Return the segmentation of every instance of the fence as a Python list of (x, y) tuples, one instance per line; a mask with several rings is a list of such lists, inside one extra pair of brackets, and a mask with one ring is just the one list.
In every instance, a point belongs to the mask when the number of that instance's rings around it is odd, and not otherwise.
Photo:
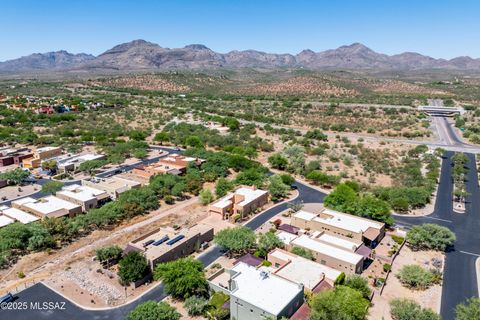
[[(380, 289), (379, 295), (381, 296), (385, 287), (387, 283), (388, 278), (391, 272), (391, 267), (389, 271), (388, 269), (386, 276), (385, 275), (385, 280)], [(392, 256), (391, 261), (391, 266), (392, 266), (394, 261), (399, 254), (406, 242), (405, 240), (404, 240), (395, 254)]]

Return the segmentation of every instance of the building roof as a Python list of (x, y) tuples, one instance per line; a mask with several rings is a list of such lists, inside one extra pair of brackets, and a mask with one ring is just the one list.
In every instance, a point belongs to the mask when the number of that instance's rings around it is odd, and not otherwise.
[(15, 222), (14, 220), (4, 215), (0, 215), (0, 227), (3, 227), (10, 224)]
[(276, 274), (294, 282), (303, 284), (307, 289), (313, 290), (324, 277), (333, 282), (340, 276), (341, 272), (329, 267), (296, 255), (277, 248), (268, 254), (269, 258), (271, 256), (284, 261), (290, 261), (281, 267), (275, 272)]
[(322, 234), (316, 237), (314, 237), (320, 241), (336, 246), (349, 251), (355, 252), (362, 244), (362, 242), (355, 242), (352, 240), (354, 239), (350, 240), (344, 238), (333, 236), (329, 234), (325, 233), (322, 233)]
[(263, 261), (264, 260), (249, 253), (239, 258), (233, 263), (234, 265), (241, 262), (248, 264), (248, 265), (256, 267), (262, 264)]
[(82, 185), (75, 184), (73, 185), (65, 186), (61, 191), (57, 192), (57, 194), (66, 196), (70, 198), (78, 200), (83, 202), (99, 198), (104, 198), (108, 196), (106, 192), (102, 190), (97, 189)]
[(139, 182), (127, 179), (122, 178), (117, 176), (111, 176), (113, 177), (105, 178), (99, 178), (95, 177), (88, 180), (89, 181), (96, 184), (99, 188), (116, 189), (128, 188), (130, 187), (139, 186), (140, 184)]
[(301, 210), (294, 215), (296, 217), (305, 220), (312, 220), (320, 222), (324, 224), (350, 231), (356, 233), (361, 233), (365, 232), (368, 228), (381, 229), (384, 224), (379, 222), (340, 212), (326, 208), (321, 211), (319, 215)]
[(37, 154), (39, 152), (44, 152), (54, 150), (60, 149), (60, 147), (47, 146), (45, 147), (37, 148), (36, 150)]
[(16, 220), (24, 224), (30, 223), (39, 220), (39, 218), (33, 215), (16, 208), (8, 208), (4, 209), (0, 208), (0, 210), (3, 214), (4, 215)]
[(369, 227), (364, 231), (363, 236), (369, 240), (372, 241), (376, 239), (377, 239), (380, 234), (380, 230), (375, 228)]
[(290, 320), (307, 320), (309, 319), (311, 310), (307, 303), (306, 302), (302, 304), (302, 305), (290, 318)]
[[(139, 251), (144, 252), (148, 260), (153, 260), (161, 256), (165, 253), (169, 251), (195, 236), (198, 234), (204, 234), (209, 231), (213, 229), (212, 227), (204, 224), (198, 224), (188, 229), (182, 230), (176, 234), (172, 232), (164, 229), (159, 229), (155, 232), (145, 235), (130, 242), (128, 246), (136, 248), (138, 252)], [(163, 243), (159, 245), (153, 245), (153, 242), (145, 246), (145, 244), (152, 240), (156, 241), (161, 239), (166, 236), (168, 236), (168, 240)], [(166, 242), (180, 235), (184, 236), (183, 238), (171, 245), (167, 245)]]
[(278, 230), (284, 231), (293, 234), (298, 234), (299, 230), (300, 229), (296, 227), (288, 224), (283, 224), (278, 227)]
[(279, 231), (278, 233), (277, 231), (277, 236), (283, 243), (287, 245), (291, 243), (293, 240), (297, 238), (297, 235), (287, 232), (283, 231)]
[(225, 208), (232, 205), (232, 200), (235, 194), (244, 196), (243, 200), (237, 203), (237, 205), (244, 206), (248, 204), (262, 196), (268, 193), (268, 192), (264, 190), (251, 188), (247, 187), (241, 187), (229, 194), (215, 202), (211, 205), (220, 208)]
[(12, 202), (23, 206), (31, 209), (44, 215), (48, 215), (62, 209), (71, 210), (78, 208), (80, 208), (80, 206), (64, 200), (54, 196), (49, 196), (44, 198), (38, 199), (34, 199), (30, 197), (23, 198)]
[(58, 166), (60, 167), (64, 167), (73, 164), (79, 164), (88, 161), (101, 159), (106, 157), (104, 155), (96, 154), (85, 154), (81, 155), (77, 155), (60, 159), (59, 160)]
[(338, 248), (315, 240), (311, 238), (306, 235), (302, 235), (291, 242), (292, 245), (300, 246), (305, 248), (334, 258), (343, 261), (353, 264), (358, 264), (363, 258), (362, 256), (355, 253)]
[(294, 217), (309, 221), (313, 220), (317, 215), (313, 213), (302, 210), (298, 210), (294, 215)]
[(273, 315), (277, 315), (301, 292), (303, 292), (303, 287), (288, 280), (271, 273), (262, 268), (256, 268), (241, 262), (233, 266), (232, 270), (237, 273), (231, 278), (235, 283), (234, 291), (232, 290), (231, 295), (260, 308)]

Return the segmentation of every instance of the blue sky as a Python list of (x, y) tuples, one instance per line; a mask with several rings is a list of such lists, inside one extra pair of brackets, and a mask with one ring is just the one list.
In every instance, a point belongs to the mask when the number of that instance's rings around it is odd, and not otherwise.
[(199, 0), (195, 1), (103, 0), (16, 0), (2, 2), (0, 12), (0, 61), (36, 52), (45, 52), (63, 49), (75, 53), (82, 52), (98, 54), (117, 44), (137, 39), (144, 39), (166, 47), (182, 47), (188, 44), (201, 43), (218, 52), (225, 52), (235, 49), (255, 49), (269, 52), (294, 54), (306, 48), (319, 51), (355, 42), (360, 42), (379, 52), (390, 54), (413, 51), (435, 57), (450, 58), (464, 54), (480, 59), (480, 1), (411, 0), (383, 1), (354, 0), (336, 1), (308, 1), (304, 0), (248, 1), (221, 1)]

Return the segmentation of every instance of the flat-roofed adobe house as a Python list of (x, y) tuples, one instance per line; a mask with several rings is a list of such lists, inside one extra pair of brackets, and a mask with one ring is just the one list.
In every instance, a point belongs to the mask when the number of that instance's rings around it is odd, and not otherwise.
[(291, 221), (291, 225), (303, 229), (314, 231), (323, 231), (328, 234), (335, 236), (339, 236), (352, 239), (357, 241), (361, 241), (367, 246), (373, 248), (378, 244), (385, 234), (385, 224), (380, 222), (340, 212), (326, 208), (324, 208), (318, 213), (314, 213), (302, 210), (299, 211), (292, 216)]
[(89, 210), (100, 206), (109, 200), (110, 200), (110, 196), (105, 191), (87, 186), (74, 184), (74, 185), (65, 186), (62, 190), (57, 192), (56, 195), (59, 198), (81, 206), (84, 212)]
[(294, 314), (303, 303), (304, 299), (304, 289), (303, 285), (296, 283), (275, 274), (264, 267), (258, 267), (251, 266), (243, 262), (239, 262), (234, 267), (229, 270), (224, 270), (209, 278), (210, 287), (215, 291), (220, 291), (230, 296), (230, 319), (243, 320), (255, 320), (268, 318), (279, 319), (283, 316), (287, 318)]
[(12, 201), (12, 207), (22, 210), (26, 212), (34, 215), (42, 219), (46, 217), (51, 218), (55, 218), (59, 217), (66, 216), (72, 217), (82, 212), (81, 206), (64, 200), (54, 196), (49, 196), (44, 198), (36, 199), (29, 197), (23, 198), (18, 200)]
[(171, 154), (161, 159), (153, 164), (135, 167), (133, 170), (133, 173), (139, 176), (146, 178), (159, 174), (165, 174), (180, 175), (186, 172), (186, 170), (189, 164), (194, 163), (197, 165), (200, 165), (206, 161), (202, 159), (175, 154)]
[(125, 252), (136, 251), (144, 254), (148, 261), (152, 270), (157, 264), (174, 260), (187, 256), (201, 249), (202, 245), (213, 240), (214, 233), (214, 229), (210, 226), (203, 224), (198, 224), (193, 227), (175, 232), (160, 228), (131, 241), (127, 246)]
[(342, 272), (327, 266), (294, 254), (279, 248), (277, 248), (268, 253), (267, 260), (272, 263), (272, 267), (274, 270), (275, 274), (297, 283), (304, 285), (305, 289), (312, 291), (323, 281), (327, 281), (331, 285), (333, 285)]
[(236, 214), (242, 214), (246, 215), (265, 205), (268, 201), (268, 192), (255, 187), (245, 186), (241, 186), (233, 192), (210, 204), (208, 208), (208, 213), (219, 214), (225, 219), (228, 219)]
[(138, 188), (142, 185), (140, 183), (135, 181), (116, 176), (111, 177), (107, 178), (94, 177), (82, 180), (82, 185), (101, 190), (105, 191), (113, 199), (117, 199), (118, 196), (124, 192), (133, 189)]

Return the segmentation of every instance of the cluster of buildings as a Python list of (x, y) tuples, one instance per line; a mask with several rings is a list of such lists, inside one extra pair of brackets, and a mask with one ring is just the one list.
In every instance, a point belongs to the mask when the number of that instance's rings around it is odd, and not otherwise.
[(122, 193), (133, 188), (138, 188), (140, 183), (116, 177), (108, 178), (91, 178), (82, 181), (82, 185), (78, 184), (69, 185), (64, 187), (54, 195), (40, 198), (26, 197), (11, 202), (11, 207), (5, 206), (0, 207), (0, 228), (15, 222), (26, 224), (46, 218), (71, 217), (101, 206), (107, 202), (115, 199)]
[(33, 170), (41, 167), (43, 161), (50, 160), (55, 160), (57, 164), (57, 170), (60, 172), (65, 172), (78, 170), (81, 164), (86, 161), (95, 160), (100, 160), (105, 159), (105, 156), (100, 154), (64, 154), (62, 149), (60, 147), (46, 146), (47, 147), (36, 148), (32, 150), (28, 148), (12, 148), (6, 147), (0, 149), (0, 167), (4, 167), (14, 165), (25, 168), (26, 169)]
[(67, 101), (60, 98), (27, 96), (18, 96), (14, 97), (0, 96), (0, 101), (4, 101), (7, 108), (15, 110), (31, 110), (38, 114), (48, 114), (72, 112), (78, 112), (84, 110), (95, 110), (107, 107), (114, 107), (114, 105), (109, 105), (99, 102), (93, 102), (84, 100), (76, 101)]
[(177, 154), (172, 154), (161, 159), (155, 163), (147, 165), (138, 166), (133, 169), (133, 174), (143, 178), (148, 179), (152, 176), (160, 174), (165, 174), (180, 175), (186, 172), (186, 170), (189, 164), (193, 163), (197, 165), (200, 165), (205, 162), (205, 160), (193, 157), (190, 157)]
[[(304, 302), (306, 292), (316, 293), (332, 288), (337, 281), (346, 274), (362, 273), (366, 260), (372, 259), (372, 250), (385, 235), (385, 224), (378, 222), (324, 208), (321, 208), (318, 212), (298, 211), (291, 218), (290, 225), (280, 225), (276, 234), (284, 243), (283, 249), (277, 248), (267, 254), (267, 262), (249, 254), (238, 259), (230, 269), (221, 268), (207, 279), (212, 290), (223, 292), (230, 296), (230, 309), (231, 319), (259, 319), (270, 317), (277, 319), (284, 317), (291, 319), (308, 319), (309, 307)], [(312, 253), (313, 260), (291, 253), (296, 246)]]

